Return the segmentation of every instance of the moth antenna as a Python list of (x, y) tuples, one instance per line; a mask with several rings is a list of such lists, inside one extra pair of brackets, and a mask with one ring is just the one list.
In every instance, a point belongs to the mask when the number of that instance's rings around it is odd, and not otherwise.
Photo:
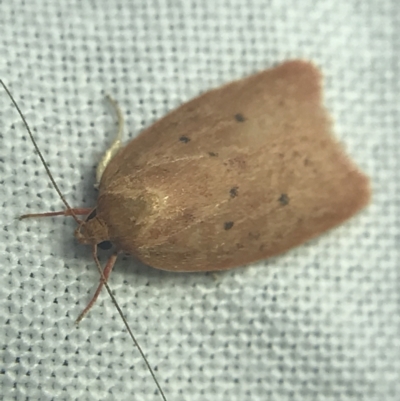
[(11, 93), (8, 89), (4, 82), (0, 78), (0, 82), (6, 92), (11, 100), (13, 104), (20, 116), (26, 128), (30, 138), (39, 157), (53, 186), (58, 194), (60, 198), (68, 210), (70, 214), (79, 225), (81, 220), (79, 220), (71, 207), (61, 192), (53, 177), (37, 144), (34, 138), (30, 128), (23, 114)]
[[(93, 257), (100, 274), (105, 287), (121, 318), (134, 344), (137, 348), (147, 368), (150, 373), (163, 401), (167, 401), (166, 397), (143, 351), (135, 337), (116, 299), (112, 293), (105, 277), (99, 260), (97, 256), (97, 245), (94, 245), (93, 250)], [(68, 210), (68, 215), (72, 216), (79, 225), (81, 222), (61, 192), (53, 177), (35, 140), (28, 124), (21, 110), (10, 92), (4, 82), (0, 78), (0, 83), (8, 95), (21, 118), (28, 132), (30, 138), (52, 184), (64, 204)], [(109, 96), (107, 97), (116, 110), (118, 118), (118, 130), (117, 135), (111, 146), (103, 157), (101, 163), (104, 163), (104, 167), (100, 174), (100, 178), (107, 164), (112, 158), (121, 146), (121, 140), (123, 128), (123, 115), (116, 101)]]
[(143, 351), (135, 337), (116, 299), (112, 293), (110, 288), (108, 284), (101, 265), (97, 255), (97, 245), (94, 245), (92, 251), (94, 259), (104, 285), (121, 318), (134, 344), (137, 348), (146, 365), (147, 368), (151, 375), (156, 386), (159, 391), (163, 401), (167, 401), (166, 397), (156, 377), (154, 372), (149, 363)]
[(111, 96), (107, 94), (106, 97), (107, 99), (113, 107), (117, 115), (118, 125), (118, 130), (113, 142), (104, 154), (99, 163), (96, 170), (96, 179), (95, 188), (98, 188), (102, 176), (105, 169), (113, 157), (114, 157), (121, 147), (122, 143), (122, 138), (124, 123), (124, 119), (123, 114), (118, 104)]

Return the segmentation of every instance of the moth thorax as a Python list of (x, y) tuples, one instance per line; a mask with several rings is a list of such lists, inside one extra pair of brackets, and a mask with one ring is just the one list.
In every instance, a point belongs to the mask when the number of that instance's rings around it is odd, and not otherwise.
[(88, 221), (83, 221), (80, 225), (75, 232), (75, 236), (81, 244), (90, 244), (94, 245), (109, 240), (109, 235), (107, 226), (104, 221), (96, 216)]

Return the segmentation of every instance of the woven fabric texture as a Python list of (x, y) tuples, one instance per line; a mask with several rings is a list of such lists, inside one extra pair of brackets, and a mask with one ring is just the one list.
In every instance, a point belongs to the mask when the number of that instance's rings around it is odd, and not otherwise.
[[(188, 400), (255, 400), (396, 401), (400, 399), (400, 162), (400, 7), (397, 0), (339, 0), (335, 1), (255, 0), (156, 1), (0, 0), (0, 78), (5, 81), (24, 113), (59, 187), (70, 203), (77, 207), (92, 207), (96, 201), (94, 182), (96, 164), (115, 134), (115, 117), (103, 96), (109, 92), (120, 104), (126, 119), (125, 140), (131, 138), (169, 111), (205, 90), (297, 57), (315, 61), (325, 75), (325, 102), (335, 120), (335, 133), (351, 156), (372, 181), (373, 197), (371, 205), (348, 223), (292, 251), (260, 263), (217, 274), (173, 274), (153, 269), (124, 256), (118, 261), (109, 282), (169, 401)], [(89, 247), (78, 245), (73, 236), (75, 222), (69, 218), (17, 221), (20, 213), (59, 210), (63, 206), (38, 159), (21, 120), (4, 91), (0, 89), (0, 400), (33, 401), (68, 400), (161, 400), (154, 383), (106, 292), (77, 329), (73, 322), (89, 300), (99, 280)]]

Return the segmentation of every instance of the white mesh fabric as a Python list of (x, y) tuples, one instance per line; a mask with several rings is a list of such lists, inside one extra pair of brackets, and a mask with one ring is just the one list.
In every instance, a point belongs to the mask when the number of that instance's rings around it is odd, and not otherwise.
[[(343, 226), (299, 248), (268, 261), (218, 274), (173, 274), (146, 267), (126, 257), (119, 260), (109, 282), (169, 400), (386, 400), (400, 399), (400, 313), (399, 308), (400, 170), (399, 165), (400, 43), (400, 8), (397, 0), (348, 1), (278, 0), (154, 1), (0, 0), (0, 77), (6, 82), (30, 123), (38, 143), (61, 190), (73, 206), (88, 207), (95, 205), (94, 174), (96, 163), (114, 135), (115, 119), (103, 96), (108, 92), (118, 100), (126, 116), (126, 139), (131, 138), (177, 105), (208, 89), (298, 56), (315, 61), (325, 73), (325, 101), (336, 120), (336, 133), (360, 167), (371, 177), (375, 196), (370, 207)], [(105, 293), (77, 330), (73, 322), (87, 303), (99, 279), (88, 247), (78, 245), (73, 237), (74, 220), (63, 218), (19, 222), (15, 217), (22, 213), (63, 209), (35, 153), (21, 121), (4, 91), (0, 91), (0, 258), (0, 400), (160, 400), (151, 377), (127, 335), (112, 303)]]

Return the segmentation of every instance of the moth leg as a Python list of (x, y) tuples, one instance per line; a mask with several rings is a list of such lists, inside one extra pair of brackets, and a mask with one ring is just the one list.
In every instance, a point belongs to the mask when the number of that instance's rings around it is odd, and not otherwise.
[(53, 212), (39, 213), (25, 214), (19, 217), (19, 220), (30, 218), (48, 217), (57, 216), (64, 216), (81, 215), (87, 215), (93, 210), (90, 208), (71, 208), (73, 209), (68, 209), (61, 211)]
[(124, 121), (123, 115), (121, 110), (118, 104), (111, 96), (107, 95), (107, 98), (113, 107), (117, 115), (118, 123), (118, 128), (117, 133), (114, 140), (111, 145), (105, 153), (100, 161), (96, 170), (96, 180), (95, 187), (98, 188), (101, 180), (102, 175), (105, 169), (109, 163), (119, 150), (121, 147), (122, 143), (121, 143), (123, 131)]
[(103, 272), (104, 279), (103, 277), (101, 278), (98, 286), (95, 293), (90, 301), (86, 307), (78, 317), (75, 323), (78, 324), (89, 311), (97, 300), (104, 285), (104, 280), (107, 281), (114, 266), (118, 256), (118, 254), (113, 254), (108, 260)]

